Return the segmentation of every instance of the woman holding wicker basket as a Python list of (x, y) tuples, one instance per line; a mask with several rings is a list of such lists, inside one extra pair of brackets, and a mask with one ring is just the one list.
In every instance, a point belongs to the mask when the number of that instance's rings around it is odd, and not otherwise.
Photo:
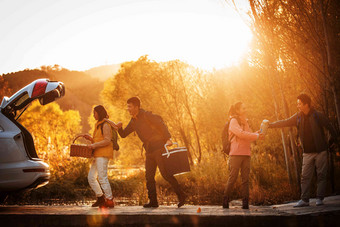
[(91, 207), (114, 207), (114, 202), (111, 187), (108, 178), (107, 172), (109, 159), (113, 159), (113, 153), (114, 151), (112, 143), (112, 129), (110, 125), (103, 120), (109, 117), (103, 105), (99, 105), (94, 107), (93, 116), (97, 121), (94, 128), (93, 137), (89, 135), (84, 135), (84, 138), (91, 141), (91, 145), (87, 145), (93, 150), (93, 156), (94, 158), (91, 164), (91, 167), (88, 174), (88, 180), (89, 184), (96, 195), (97, 201)]

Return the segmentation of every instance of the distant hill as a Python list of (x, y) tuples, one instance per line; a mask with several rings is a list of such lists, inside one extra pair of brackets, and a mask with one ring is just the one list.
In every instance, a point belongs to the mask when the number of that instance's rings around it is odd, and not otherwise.
[(26, 70), (2, 75), (12, 92), (12, 94), (6, 94), (6, 96), (10, 96), (26, 85), (39, 78), (48, 78), (52, 80), (62, 81), (65, 85), (66, 89), (65, 97), (57, 101), (63, 110), (79, 110), (82, 120), (83, 132), (88, 132), (90, 128), (88, 121), (88, 117), (91, 116), (93, 105), (97, 105), (100, 104), (100, 100), (99, 95), (103, 88), (104, 82), (87, 74), (88, 73), (77, 71), (72, 71), (58, 67), (48, 67), (50, 66), (40, 69)]
[(120, 64), (113, 64), (109, 65), (106, 65), (95, 67), (85, 71), (84, 72), (91, 76), (95, 78), (97, 78), (102, 81), (104, 81), (116, 74), (119, 70), (120, 68)]

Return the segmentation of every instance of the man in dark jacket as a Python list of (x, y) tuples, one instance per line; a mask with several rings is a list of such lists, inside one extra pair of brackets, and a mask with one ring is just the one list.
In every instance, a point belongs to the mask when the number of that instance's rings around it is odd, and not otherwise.
[(126, 128), (122, 130), (122, 122), (117, 123), (118, 132), (123, 139), (135, 131), (142, 142), (146, 152), (146, 159), (145, 163), (146, 175), (146, 183), (150, 202), (144, 205), (145, 208), (154, 207), (158, 207), (155, 179), (155, 176), (157, 165), (163, 178), (170, 183), (178, 197), (179, 200), (178, 207), (183, 206), (185, 201), (185, 195), (175, 177), (172, 175), (167, 174), (161, 154), (164, 149), (164, 145), (166, 144), (170, 146), (172, 145), (170, 132), (160, 116), (151, 113), (140, 108), (140, 99), (137, 97), (133, 97), (127, 100), (127, 108), (132, 118)]
[(311, 98), (305, 94), (300, 94), (297, 98), (297, 106), (300, 112), (297, 113), (287, 119), (268, 124), (270, 128), (276, 128), (296, 126), (298, 130), (298, 134), (303, 151), (303, 159), (301, 179), (301, 200), (293, 207), (298, 207), (309, 206), (310, 189), (311, 181), (316, 167), (317, 177), (317, 196), (316, 205), (318, 206), (323, 205), (323, 200), (325, 195), (327, 179), (328, 159), (328, 143), (324, 129), (327, 129), (331, 135), (331, 141), (335, 143), (337, 137), (336, 133), (329, 120), (322, 113), (315, 110), (311, 105)]

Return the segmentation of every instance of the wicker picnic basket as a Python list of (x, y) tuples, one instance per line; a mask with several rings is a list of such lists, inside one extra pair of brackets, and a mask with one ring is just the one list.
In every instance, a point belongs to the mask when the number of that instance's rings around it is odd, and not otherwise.
[(83, 144), (75, 144), (76, 139), (79, 139), (77, 138), (82, 137), (82, 135), (78, 135), (80, 136), (76, 136), (72, 143), (70, 147), (70, 156), (73, 157), (78, 157), (91, 158), (92, 156), (93, 150), (88, 147), (87, 145)]

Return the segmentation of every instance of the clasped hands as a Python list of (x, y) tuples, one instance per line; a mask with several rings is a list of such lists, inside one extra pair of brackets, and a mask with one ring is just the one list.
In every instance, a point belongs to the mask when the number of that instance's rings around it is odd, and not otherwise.
[(261, 133), (261, 130), (259, 130), (255, 132), (259, 134), (258, 140), (264, 140), (265, 138), (265, 134)]
[[(112, 121), (106, 118), (104, 120), (110, 124), (115, 130), (117, 130), (121, 128), (122, 128), (123, 125), (122, 122), (115, 123)], [(172, 146), (173, 144), (173, 143), (170, 138), (168, 141), (167, 139), (166, 145), (168, 146)]]

